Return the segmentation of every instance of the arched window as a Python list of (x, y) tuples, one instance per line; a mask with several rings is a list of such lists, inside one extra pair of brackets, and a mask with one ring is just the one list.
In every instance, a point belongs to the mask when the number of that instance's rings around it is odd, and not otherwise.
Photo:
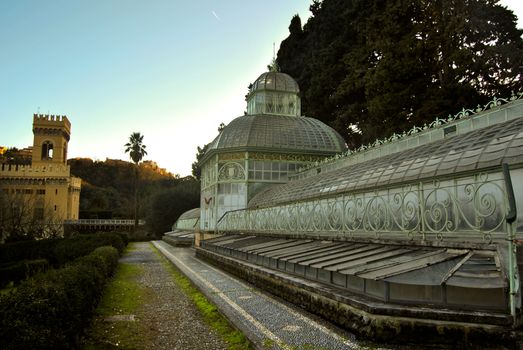
[(53, 159), (53, 144), (49, 141), (45, 141), (42, 145), (42, 160), (49, 160)]

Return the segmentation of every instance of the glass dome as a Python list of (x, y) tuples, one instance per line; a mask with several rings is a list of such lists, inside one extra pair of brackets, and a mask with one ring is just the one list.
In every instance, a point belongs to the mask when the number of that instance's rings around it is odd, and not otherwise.
[(233, 149), (270, 151), (309, 154), (330, 155), (346, 151), (346, 146), (344, 140), (335, 130), (318, 120), (313, 118), (262, 114), (264, 115), (247, 115), (239, 117), (229, 123), (211, 144), (207, 153), (219, 150), (233, 151)]
[(292, 77), (285, 73), (270, 71), (272, 72), (266, 72), (260, 75), (256, 81), (252, 84), (251, 88), (250, 93), (253, 93), (257, 91), (264, 90), (282, 91), (286, 92), (299, 93), (299, 87), (296, 81)]
[(200, 217), (200, 208), (196, 208), (189, 210), (181, 214), (178, 219), (179, 220), (195, 219)]
[(299, 88), (297, 83), (292, 77), (287, 74), (278, 72), (265, 72), (250, 86), (250, 91), (246, 98), (247, 102), (247, 114), (267, 114), (293, 116), (301, 116), (301, 104), (299, 94)]

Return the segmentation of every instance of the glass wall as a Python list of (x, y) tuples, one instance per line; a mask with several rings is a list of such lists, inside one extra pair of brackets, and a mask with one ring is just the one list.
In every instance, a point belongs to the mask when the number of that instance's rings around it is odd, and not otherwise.
[(202, 167), (201, 180), (201, 200), (200, 204), (201, 210), (200, 226), (202, 230), (207, 231), (214, 230), (218, 221), (227, 212), (246, 208), (250, 199), (270, 184), (287, 183), (289, 174), (295, 173), (300, 167), (310, 163), (312, 158), (299, 155), (292, 156), (279, 154), (257, 153), (248, 154), (243, 153), (225, 153), (209, 159)]
[(278, 92), (257, 92), (248, 100), (247, 110), (248, 114), (271, 114), (289, 116), (300, 116), (301, 112), (300, 99), (297, 94)]
[(242, 209), (247, 206), (247, 187), (245, 183), (218, 183), (217, 206), (217, 219), (219, 220), (225, 212), (233, 210)]
[(248, 179), (251, 180), (260, 181), (283, 182), (287, 182), (289, 173), (294, 173), (302, 163), (298, 163), (278, 162), (273, 161), (249, 160)]

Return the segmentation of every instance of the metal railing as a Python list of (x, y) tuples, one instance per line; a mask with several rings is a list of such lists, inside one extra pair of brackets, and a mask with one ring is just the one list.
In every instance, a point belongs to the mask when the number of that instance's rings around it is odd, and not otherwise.
[(506, 187), (502, 171), (494, 171), (487, 173), (477, 173), (455, 178), (434, 178), (426, 181), (407, 183), (397, 186), (367, 189), (362, 191), (342, 193), (323, 198), (311, 199), (261, 208), (253, 208), (227, 212), (219, 221), (217, 227), (219, 231), (267, 232), (275, 233), (328, 234), (371, 237), (378, 238), (382, 235), (410, 240), (417, 239), (424, 241), (442, 241), (449, 238), (478, 238), (486, 243), (491, 243), (495, 237), (505, 240), (506, 234), (505, 218), (508, 208)]
[[(130, 226), (134, 225), (135, 221), (133, 220), (111, 219), (80, 219), (78, 220), (65, 220), (63, 224), (70, 225), (97, 225), (118, 226)], [(139, 220), (137, 225), (141, 226), (145, 225), (145, 220)]]

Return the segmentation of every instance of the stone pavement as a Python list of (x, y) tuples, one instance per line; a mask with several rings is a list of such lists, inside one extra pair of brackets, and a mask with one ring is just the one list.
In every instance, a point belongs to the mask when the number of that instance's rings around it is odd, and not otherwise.
[(372, 345), (355, 340), (354, 336), (330, 325), (316, 317), (298, 309), (293, 306), (269, 296), (232, 276), (221, 271), (195, 257), (193, 249), (187, 248), (173, 247), (163, 241), (156, 241), (152, 243), (207, 296), (233, 324), (239, 329), (260, 349), (366, 349), (369, 345), (373, 349), (377, 349), (376, 345)]

